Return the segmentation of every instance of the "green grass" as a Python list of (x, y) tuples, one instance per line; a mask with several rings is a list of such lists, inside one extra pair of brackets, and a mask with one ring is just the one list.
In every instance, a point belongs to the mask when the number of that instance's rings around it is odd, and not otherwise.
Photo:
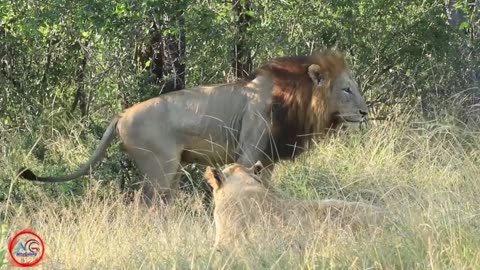
[[(47, 251), (43, 266), (47, 269), (211, 269), (419, 269), (480, 269), (480, 128), (473, 126), (460, 127), (439, 122), (419, 123), (398, 120), (372, 126), (366, 131), (342, 134), (320, 142), (313, 149), (293, 163), (285, 162), (277, 167), (274, 175), (275, 183), (286, 195), (298, 198), (337, 198), (366, 201), (386, 208), (389, 212), (388, 221), (382, 233), (374, 236), (311, 238), (304, 244), (308, 247), (302, 252), (283, 244), (280, 237), (269, 242), (257, 241), (234, 253), (213, 250), (214, 231), (213, 218), (205, 208), (200, 195), (183, 192), (173, 205), (163, 207), (156, 213), (150, 213), (136, 202), (126, 205), (120, 196), (107, 185), (99, 184), (94, 180), (118, 180), (113, 161), (109, 161), (83, 184), (73, 183), (65, 186), (37, 185), (14, 179), (16, 170), (23, 162), (40, 172), (59, 173), (75, 167), (89, 156), (94, 145), (92, 139), (84, 144), (73, 130), (68, 136), (45, 130), (38, 144), (44, 148), (44, 165), (35, 158), (34, 150), (27, 156), (29, 149), (40, 136), (13, 131), (2, 131), (0, 138), (0, 149), (4, 149), (0, 159), (3, 198), (2, 216), (9, 229), (2, 241), (4, 247), (14, 232), (30, 227), (44, 238)], [(82, 196), (73, 196), (64, 191), (74, 187), (86, 190)], [(113, 158), (117, 155), (112, 149)]]

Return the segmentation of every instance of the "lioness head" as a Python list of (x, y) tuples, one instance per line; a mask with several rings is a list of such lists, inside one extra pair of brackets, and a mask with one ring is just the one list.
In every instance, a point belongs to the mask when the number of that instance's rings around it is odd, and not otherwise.
[(210, 186), (212, 187), (214, 196), (215, 197), (222, 193), (226, 190), (230, 188), (234, 188), (235, 189), (255, 186), (258, 187), (265, 187), (264, 183), (261, 176), (261, 172), (264, 168), (262, 163), (258, 160), (252, 167), (248, 168), (236, 163), (230, 165), (221, 170), (207, 166), (204, 176)]
[(279, 216), (276, 212), (281, 208), (275, 203), (275, 197), (262, 180), (261, 173), (263, 166), (260, 161), (255, 164), (250, 169), (236, 163), (226, 167), (222, 170), (210, 167), (207, 167), (204, 175), (209, 185), (213, 188), (215, 229), (216, 231), (215, 246), (219, 249), (219, 245), (236, 243), (236, 241), (246, 241), (245, 235), (249, 233), (252, 225), (258, 225), (258, 220), (268, 220), (265, 214), (269, 215), (270, 217)]

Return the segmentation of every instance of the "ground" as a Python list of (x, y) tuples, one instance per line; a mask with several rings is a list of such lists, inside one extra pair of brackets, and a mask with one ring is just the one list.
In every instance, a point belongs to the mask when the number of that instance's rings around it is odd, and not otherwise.
[[(275, 241), (255, 243), (234, 253), (216, 251), (213, 247), (214, 225), (211, 210), (202, 198), (203, 193), (183, 192), (173, 205), (162, 207), (154, 214), (135, 202), (126, 205), (116, 192), (105, 191), (106, 187), (95, 180), (108, 178), (113, 172), (103, 169), (91, 177), (85, 194), (81, 196), (53, 196), (44, 192), (45, 187), (27, 184), (31, 193), (23, 192), (21, 179), (7, 185), (2, 206), (3, 221), (8, 227), (3, 231), (1, 248), (6, 247), (10, 237), (19, 230), (30, 228), (43, 237), (46, 247), (46, 255), (41, 267), (45, 269), (211, 269), (292, 269), (305, 268), (328, 269), (476, 269), (480, 268), (480, 195), (480, 138), (478, 126), (457, 126), (436, 121), (422, 124), (396, 120), (373, 125), (367, 130), (340, 135), (320, 143), (294, 163), (283, 162), (274, 173), (275, 184), (288, 196), (312, 199), (336, 198), (366, 201), (386, 208), (391, 214), (382, 234), (373, 237), (351, 236), (347, 235), (306, 240), (306, 250), (301, 253), (285, 244), (280, 235)], [(53, 138), (51, 144), (46, 143), (47, 152), (61, 156), (72, 168), (88, 156), (90, 146), (80, 144), (74, 136), (65, 136), (59, 144), (59, 138)], [(15, 176), (16, 163), (24, 160), (19, 145), (0, 157), (0, 164), (3, 168), (2, 177)], [(17, 137), (10, 134), (4, 143)], [(15, 198), (14, 193), (22, 194), (21, 199)]]

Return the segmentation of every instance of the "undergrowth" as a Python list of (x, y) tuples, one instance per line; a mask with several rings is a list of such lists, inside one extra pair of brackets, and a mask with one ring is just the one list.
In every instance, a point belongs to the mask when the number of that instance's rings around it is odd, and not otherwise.
[[(299, 269), (476, 269), (480, 268), (480, 182), (480, 129), (474, 125), (461, 126), (435, 121), (427, 123), (415, 123), (411, 121), (395, 120), (371, 126), (366, 130), (336, 135), (319, 142), (309, 151), (294, 162), (283, 162), (275, 169), (274, 182), (288, 197), (313, 199), (336, 198), (365, 201), (386, 208), (389, 214), (389, 221), (382, 233), (374, 237), (312, 238), (303, 252), (281, 245), (282, 241), (256, 242), (237, 252), (218, 251), (213, 248), (214, 228), (211, 205), (204, 202), (208, 192), (199, 189), (183, 191), (172, 205), (160, 206), (157, 212), (150, 212), (138, 202), (138, 197), (128, 204), (114, 186), (119, 179), (115, 162), (120, 157), (114, 146), (109, 151), (109, 157), (94, 174), (79, 181), (61, 185), (41, 185), (29, 183), (16, 178), (16, 169), (24, 163), (42, 174), (62, 173), (75, 167), (89, 156), (94, 146), (79, 139), (74, 128), (68, 136), (53, 132), (47, 138), (35, 133), (25, 134), (14, 130), (2, 131), (0, 164), (3, 169), (0, 173), (2, 181), (2, 218), (7, 230), (2, 236), (3, 247), (15, 232), (28, 228), (32, 229), (44, 238), (47, 254), (42, 264), (47, 269), (224, 269)], [(43, 146), (43, 159), (35, 158), (36, 145)], [(197, 174), (193, 174), (192, 182), (199, 184), (204, 180)]]

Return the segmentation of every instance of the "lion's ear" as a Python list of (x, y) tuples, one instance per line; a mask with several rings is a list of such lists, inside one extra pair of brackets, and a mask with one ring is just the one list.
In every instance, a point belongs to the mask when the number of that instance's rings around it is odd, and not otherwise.
[(308, 67), (308, 73), (314, 84), (318, 86), (322, 86), (324, 82), (324, 79), (321, 73), (321, 69), (319, 65), (315, 64), (313, 64)]
[(255, 175), (259, 175), (260, 173), (264, 168), (263, 163), (262, 165), (261, 161), (257, 161), (253, 166), (253, 171)]
[(207, 166), (204, 176), (209, 184), (214, 190), (218, 190), (223, 184), (224, 180), (225, 182), (225, 177), (222, 171), (218, 170), (218, 169)]

